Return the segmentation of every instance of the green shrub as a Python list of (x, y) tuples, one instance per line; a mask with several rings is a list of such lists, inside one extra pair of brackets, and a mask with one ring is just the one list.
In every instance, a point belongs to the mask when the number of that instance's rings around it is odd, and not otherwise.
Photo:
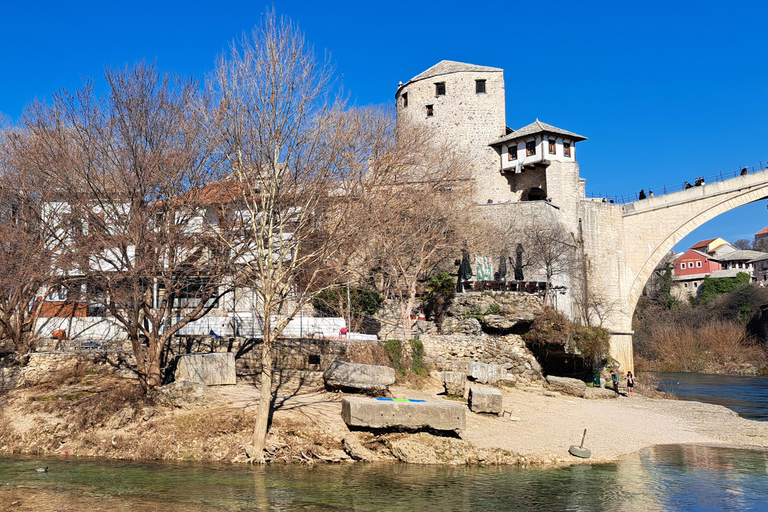
[(424, 360), (424, 348), (423, 344), (420, 340), (412, 339), (410, 341), (412, 352), (412, 357), (411, 372), (419, 376), (427, 376), (428, 370)]
[(422, 377), (428, 375), (428, 368), (424, 359), (425, 353), (423, 343), (419, 340), (413, 339), (409, 341), (411, 351), (411, 356), (410, 361), (403, 353), (403, 343), (399, 340), (386, 340), (383, 345), (383, 349), (389, 361), (389, 366), (393, 368), (401, 378), (410, 374)]
[(486, 311), (485, 315), (497, 315), (500, 313), (501, 307), (498, 303), (494, 303), (490, 304)]
[(400, 375), (403, 376), (407, 374), (406, 369), (403, 364), (402, 348), (400, 340), (390, 339), (384, 342), (383, 349), (389, 361), (390, 366)]
[[(316, 296), (313, 301), (313, 307), (322, 315), (327, 316), (346, 317), (347, 309), (347, 292), (346, 287), (340, 286), (338, 287), (325, 289)], [(377, 313), (384, 299), (376, 291), (363, 287), (351, 287), (349, 293), (349, 298), (352, 314), (360, 316), (364, 314), (369, 315), (373, 315)]]

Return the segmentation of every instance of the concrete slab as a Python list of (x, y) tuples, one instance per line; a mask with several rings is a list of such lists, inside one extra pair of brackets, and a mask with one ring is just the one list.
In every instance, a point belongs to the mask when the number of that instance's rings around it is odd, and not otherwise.
[(224, 353), (211, 353), (187, 354), (178, 356), (176, 368), (174, 375), (175, 381), (188, 381), (208, 385), (236, 385), (235, 360), (234, 354), (230, 352)]
[(502, 414), (503, 408), (503, 397), (501, 391), (497, 389), (479, 386), (471, 386), (469, 397), (469, 406), (472, 411), (476, 413), (485, 413)]
[(415, 429), (420, 428), (429, 428), (445, 431), (456, 431), (465, 429), (466, 425), (465, 412), (465, 407), (461, 405), (437, 401), (407, 401), (358, 397), (345, 397), (342, 401), (342, 418), (347, 425), (359, 427), (374, 428), (389, 428), (398, 427)]

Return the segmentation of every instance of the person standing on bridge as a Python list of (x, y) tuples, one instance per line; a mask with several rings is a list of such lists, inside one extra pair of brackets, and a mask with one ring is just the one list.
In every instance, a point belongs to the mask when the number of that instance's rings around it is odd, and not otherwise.
[(649, 192), (648, 196), (649, 198), (653, 198), (654, 196), (653, 192), (650, 189)]
[(639, 191), (638, 199), (641, 200), (646, 199), (646, 195), (644, 191), (644, 189), (641, 189), (640, 193)]

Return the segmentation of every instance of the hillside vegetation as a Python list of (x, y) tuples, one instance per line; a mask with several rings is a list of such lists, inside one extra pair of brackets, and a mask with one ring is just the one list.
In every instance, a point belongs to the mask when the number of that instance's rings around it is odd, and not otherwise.
[(672, 372), (729, 373), (752, 373), (765, 372), (768, 361), (766, 350), (768, 317), (768, 289), (751, 284), (746, 273), (734, 278), (708, 279), (702, 284), (698, 297), (685, 302), (671, 297), (669, 284), (672, 279), (668, 272), (663, 272), (656, 288), (639, 300), (633, 322), (636, 366), (641, 370)]

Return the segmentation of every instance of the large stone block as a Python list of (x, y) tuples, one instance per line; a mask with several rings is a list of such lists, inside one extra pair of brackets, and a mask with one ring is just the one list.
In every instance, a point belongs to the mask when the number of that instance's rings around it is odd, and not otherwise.
[(464, 395), (467, 379), (465, 374), (461, 372), (444, 371), (442, 374), (442, 379), (445, 391), (446, 394), (456, 396), (463, 396)]
[(466, 426), (465, 409), (462, 405), (436, 401), (416, 401), (354, 397), (345, 397), (342, 401), (342, 418), (347, 425), (358, 427), (373, 428), (391, 428), (395, 427), (412, 429), (427, 428), (444, 431), (454, 431), (463, 430)]
[(236, 384), (235, 364), (235, 358), (233, 353), (229, 352), (221, 353), (187, 354), (178, 356), (174, 377), (176, 381), (189, 381), (209, 385), (232, 385)]
[(471, 376), (476, 381), (486, 384), (494, 384), (505, 379), (507, 371), (503, 365), (479, 363), (478, 361), (473, 364)]
[(469, 396), (469, 406), (472, 411), (476, 413), (488, 413), (501, 414), (503, 410), (503, 397), (501, 391), (497, 389), (479, 386), (471, 386)]
[(393, 368), (383, 366), (356, 364), (334, 360), (323, 374), (325, 385), (330, 388), (337, 389), (357, 389), (367, 391), (377, 391), (386, 390), (388, 386), (394, 384), (395, 380), (395, 372)]
[(573, 396), (584, 397), (586, 393), (586, 383), (578, 379), (564, 377), (550, 376), (546, 377), (549, 389)]

